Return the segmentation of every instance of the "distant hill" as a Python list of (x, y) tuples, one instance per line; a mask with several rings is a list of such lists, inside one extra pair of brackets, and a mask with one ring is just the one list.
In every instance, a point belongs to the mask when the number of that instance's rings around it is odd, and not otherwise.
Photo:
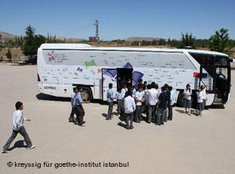
[(63, 40), (61, 41), (65, 40), (65, 42), (77, 42), (82, 41), (87, 39), (72, 38), (58, 37), (56, 37), (56, 40)]
[[(19, 37), (19, 36), (7, 33), (8, 32), (4, 32), (0, 31), (0, 41), (6, 41), (13, 40), (16, 38), (14, 37)], [(85, 40), (87, 39), (72, 38), (58, 37), (54, 38), (57, 40), (63, 40), (61, 41), (65, 40), (65, 42), (76, 42), (84, 40)], [(53, 40), (53, 37), (52, 38)]]
[(2, 41), (6, 41), (14, 39), (16, 35), (10, 34), (9, 33), (0, 31), (0, 40)]
[(159, 38), (147, 37), (128, 37), (130, 38), (126, 38), (125, 41), (131, 42), (136, 41), (144, 41), (142, 40), (148, 41), (159, 40), (163, 38)]

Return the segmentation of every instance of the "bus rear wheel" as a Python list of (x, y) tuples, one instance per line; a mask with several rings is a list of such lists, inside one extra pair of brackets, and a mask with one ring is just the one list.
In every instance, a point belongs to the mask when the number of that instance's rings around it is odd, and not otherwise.
[(91, 101), (93, 98), (91, 90), (89, 87), (82, 87), (83, 91), (82, 94), (82, 98), (86, 101)]
[[(181, 92), (180, 93), (177, 100), (177, 106), (182, 107), (184, 107), (184, 94), (185, 93)], [(197, 96), (195, 92), (192, 93), (191, 102), (191, 107), (196, 108), (197, 104)]]
[(177, 102), (177, 106), (182, 107), (184, 106), (184, 96), (183, 92), (180, 92), (180, 94), (178, 96)]

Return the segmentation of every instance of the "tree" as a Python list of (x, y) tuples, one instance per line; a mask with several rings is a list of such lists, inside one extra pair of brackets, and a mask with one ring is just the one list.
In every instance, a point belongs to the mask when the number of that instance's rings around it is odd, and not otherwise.
[(166, 45), (166, 40), (164, 39), (159, 39), (159, 40), (158, 44), (161, 45)]
[(41, 44), (46, 42), (46, 37), (45, 37), (41, 35), (35, 35), (34, 40), (34, 51), (35, 49), (37, 53), (37, 50), (40, 46)]
[(34, 35), (35, 29), (29, 25), (26, 29), (26, 36), (24, 38), (25, 42), (23, 46), (23, 53), (26, 55), (32, 55), (36, 54), (34, 46)]
[(192, 35), (192, 34), (185, 33), (187, 34), (182, 34), (181, 43), (180, 47), (183, 48), (195, 48), (194, 43), (195, 39)]
[(210, 37), (209, 42), (210, 40), (209, 47), (212, 51), (216, 51), (225, 53), (230, 55), (231, 53), (232, 44), (232, 40), (229, 38), (228, 29), (221, 28), (220, 31), (216, 31), (215, 34)]
[(10, 49), (8, 49), (8, 52), (6, 54), (7, 57), (11, 62), (12, 56)]
[(26, 36), (24, 37), (24, 41), (25, 41), (22, 50), (23, 48), (23, 53), (28, 56), (36, 55), (37, 54), (37, 50), (40, 46), (41, 44), (46, 42), (46, 38), (44, 36), (40, 35), (35, 35), (34, 32), (35, 34), (35, 29), (29, 25), (26, 29)]

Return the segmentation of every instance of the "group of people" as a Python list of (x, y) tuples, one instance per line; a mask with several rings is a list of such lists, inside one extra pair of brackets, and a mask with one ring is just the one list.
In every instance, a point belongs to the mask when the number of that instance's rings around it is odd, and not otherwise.
[[(202, 116), (202, 111), (205, 109), (207, 97), (206, 91), (206, 87), (205, 85), (201, 85), (198, 89), (198, 92), (196, 93), (197, 97), (197, 108), (199, 113), (197, 114), (200, 116)], [(191, 110), (192, 96), (193, 94), (189, 84), (187, 84), (183, 94), (184, 94), (184, 103), (185, 113), (189, 115), (191, 115)]]
[[(87, 102), (88, 101), (83, 101), (82, 96), (82, 91), (83, 91), (81, 87), (75, 87), (74, 86), (73, 91), (71, 98), (71, 104), (72, 108), (71, 113), (69, 118), (69, 122), (72, 122), (80, 126), (81, 126), (86, 123), (85, 122), (83, 119), (85, 114), (85, 112), (82, 105), (83, 102)], [(74, 118), (74, 114), (76, 114), (76, 118)]]
[[(133, 129), (133, 121), (139, 123), (143, 120), (142, 113), (145, 112), (147, 117), (146, 122), (149, 123), (154, 123), (159, 126), (162, 125), (169, 120), (173, 120), (173, 114), (172, 109), (175, 100), (174, 93), (172, 90), (172, 87), (166, 84), (161, 88), (161, 93), (158, 88), (158, 84), (152, 82), (151, 84), (143, 83), (140, 79), (139, 84), (132, 87), (128, 84), (124, 84), (123, 87), (118, 89), (116, 94), (114, 95), (112, 82), (109, 84), (109, 88), (107, 92), (108, 113), (105, 120), (110, 120), (112, 117), (113, 106), (113, 102), (116, 98), (117, 102), (117, 110), (119, 115), (125, 117), (126, 125), (126, 129)], [(19, 101), (15, 104), (16, 109), (13, 114), (13, 127), (12, 133), (10, 137), (4, 146), (2, 152), (4, 153), (8, 151), (10, 145), (19, 132), (23, 136), (25, 141), (27, 145), (27, 149), (31, 149), (35, 148), (30, 139), (23, 125), (24, 121), (32, 121), (29, 119), (24, 117), (22, 112), (23, 108), (23, 103)], [(69, 122), (72, 122), (80, 126), (85, 124), (84, 118), (85, 112), (83, 108), (82, 103), (87, 102), (82, 100), (82, 88), (73, 87), (73, 93), (71, 99), (72, 110), (69, 118)], [(197, 97), (197, 101), (199, 114), (198, 115), (202, 116), (202, 112), (205, 108), (207, 98), (206, 93), (206, 87), (207, 86), (203, 85), (198, 88)], [(191, 102), (193, 93), (191, 89), (188, 83), (183, 93), (184, 97), (184, 106), (186, 114), (191, 115)], [(74, 118), (74, 114), (76, 114), (76, 118)]]
[(117, 102), (117, 111), (120, 116), (125, 116), (126, 124), (126, 129), (133, 129), (133, 121), (140, 123), (143, 119), (142, 113), (145, 112), (147, 117), (146, 122), (149, 123), (154, 123), (159, 126), (164, 124), (168, 120), (172, 120), (173, 116), (172, 108), (174, 104), (174, 94), (172, 90), (172, 87), (166, 84), (161, 88), (161, 92), (159, 91), (158, 86), (155, 82), (150, 83), (152, 84), (147, 84), (147, 81), (143, 84), (141, 79), (138, 84), (132, 87), (127, 87), (127, 84), (124, 84), (123, 87), (118, 89), (116, 94), (114, 96), (113, 87), (112, 83), (109, 84), (109, 88), (107, 92), (108, 112), (106, 120), (110, 120), (112, 118), (113, 102), (116, 98)]

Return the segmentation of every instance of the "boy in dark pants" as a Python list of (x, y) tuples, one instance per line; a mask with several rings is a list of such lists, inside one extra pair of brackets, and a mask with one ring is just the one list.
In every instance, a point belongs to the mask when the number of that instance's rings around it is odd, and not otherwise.
[(141, 123), (139, 122), (142, 121), (142, 111), (144, 99), (144, 96), (143, 87), (140, 87), (138, 91), (137, 90), (135, 98), (136, 102), (136, 109), (135, 120), (137, 123)]
[(76, 96), (75, 97), (75, 112), (77, 117), (78, 125), (81, 126), (86, 122), (84, 121), (83, 120), (85, 113), (85, 112), (82, 105), (83, 102), (82, 97), (82, 88), (78, 88), (78, 92)]
[(173, 110), (172, 112), (173, 108), (174, 100), (174, 95), (172, 89), (172, 88), (170, 85), (169, 88), (168, 88), (170, 92), (170, 100), (168, 106), (168, 120), (172, 120), (173, 116)]
[(69, 118), (69, 122), (74, 122), (74, 115), (76, 111), (75, 100), (75, 98), (78, 92), (77, 87), (74, 87), (73, 89), (73, 93), (71, 97), (71, 104), (72, 108), (71, 113)]
[(165, 87), (163, 87), (161, 88), (162, 92), (159, 97), (159, 100), (156, 106), (157, 114), (156, 125), (160, 125), (162, 124), (163, 126), (165, 119), (166, 121), (167, 114), (168, 98), (168, 96), (165, 91)]
[(123, 105), (123, 101), (121, 92), (121, 88), (119, 88), (115, 96), (115, 99), (117, 99), (117, 111), (120, 116), (122, 111)]
[(108, 109), (108, 113), (106, 117), (106, 120), (110, 120), (112, 115), (113, 105), (113, 99), (114, 99), (112, 87), (113, 87), (113, 85), (111, 82), (109, 85), (109, 88), (107, 92), (107, 101), (109, 106)]
[(197, 99), (199, 114), (199, 116), (202, 116), (203, 104), (203, 92), (200, 86), (198, 89), (197, 95)]
[(32, 149), (36, 147), (32, 144), (32, 143), (27, 133), (25, 127), (24, 129), (23, 122), (26, 121), (31, 121), (31, 119), (24, 118), (23, 115), (22, 111), (23, 109), (23, 103), (19, 101), (15, 104), (16, 110), (13, 114), (13, 125), (12, 127), (13, 129), (11, 137), (10, 137), (4, 146), (3, 149), (2, 153), (6, 153), (10, 145), (17, 135), (19, 133), (23, 136), (25, 141), (27, 145), (27, 149)]
[(131, 92), (129, 91), (127, 91), (127, 97), (124, 98), (124, 111), (126, 118), (126, 125), (128, 130), (131, 129), (135, 128), (133, 126), (133, 114), (136, 108), (135, 102), (134, 98), (131, 97)]

